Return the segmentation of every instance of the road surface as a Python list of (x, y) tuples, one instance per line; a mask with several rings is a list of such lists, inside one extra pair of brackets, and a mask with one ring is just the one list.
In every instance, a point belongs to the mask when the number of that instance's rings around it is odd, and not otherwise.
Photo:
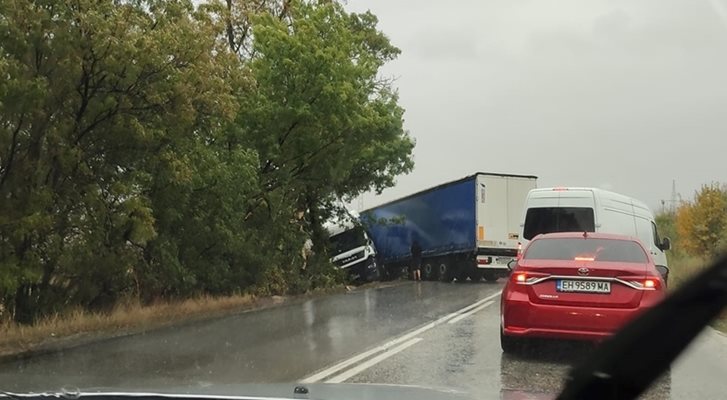
[[(519, 357), (502, 355), (499, 345), (499, 293), (503, 283), (465, 283), (407, 282), (397, 286), (355, 291), (199, 323), (159, 330), (144, 334), (108, 340), (64, 351), (0, 365), (0, 389), (8, 391), (32, 391), (100, 387), (137, 390), (153, 387), (202, 386), (245, 383), (280, 382), (382, 383), (454, 388), (491, 398), (502, 391), (518, 391), (547, 394), (556, 393), (569, 366), (583, 358), (590, 350), (589, 346), (568, 345), (540, 346), (531, 354)], [(724, 399), (727, 388), (727, 337), (710, 329), (701, 336), (644, 398), (701, 399)]]

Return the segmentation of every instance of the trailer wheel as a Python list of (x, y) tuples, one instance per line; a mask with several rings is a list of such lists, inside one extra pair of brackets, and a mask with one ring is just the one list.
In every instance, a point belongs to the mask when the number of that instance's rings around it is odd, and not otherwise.
[(467, 268), (463, 265), (459, 265), (456, 272), (455, 271), (456, 281), (458, 283), (464, 283), (466, 282), (468, 277), (469, 277), (469, 271), (467, 271)]
[(438, 277), (440, 281), (449, 282), (452, 280), (451, 271), (449, 267), (445, 262), (441, 262), (438, 267)]
[(483, 271), (480, 270), (475, 267), (469, 274), (470, 279), (474, 282), (479, 282), (482, 278), (484, 274)]
[(497, 281), (498, 277), (493, 271), (485, 271), (483, 274), (484, 279), (488, 282), (493, 282)]
[(431, 263), (427, 262), (423, 267), (423, 279), (426, 280), (434, 280), (435, 278), (435, 272), (434, 268)]

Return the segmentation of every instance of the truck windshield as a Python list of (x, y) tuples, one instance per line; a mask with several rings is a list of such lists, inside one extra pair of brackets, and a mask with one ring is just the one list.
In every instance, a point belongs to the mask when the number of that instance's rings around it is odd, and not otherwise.
[(542, 208), (531, 208), (527, 211), (523, 233), (523, 237), (528, 240), (540, 234), (559, 232), (594, 232), (595, 228), (594, 213), (592, 208), (586, 207), (544, 207)]
[(632, 263), (647, 263), (647, 257), (644, 250), (635, 241), (606, 239), (555, 238), (549, 239), (542, 239), (533, 241), (524, 254), (524, 259), (555, 260), (581, 260)]
[(337, 255), (355, 248), (363, 246), (366, 244), (366, 240), (363, 228), (359, 227), (354, 228), (340, 233), (330, 237), (329, 241), (334, 255)]

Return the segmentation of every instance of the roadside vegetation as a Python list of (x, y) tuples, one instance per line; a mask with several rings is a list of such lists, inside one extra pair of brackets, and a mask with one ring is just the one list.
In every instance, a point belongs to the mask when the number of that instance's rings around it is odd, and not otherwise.
[[(719, 254), (727, 249), (727, 187), (716, 183), (704, 186), (695, 194), (693, 199), (682, 202), (675, 210), (657, 215), (656, 220), (660, 235), (672, 238), (672, 249), (666, 253), (669, 260), (670, 271), (669, 284), (671, 289), (677, 288), (693, 276), (701, 271)], [(727, 312), (713, 322), (713, 326), (727, 333)]]
[[(65, 333), (62, 321), (89, 327), (95, 318), (109, 318), (122, 327), (127, 320), (168, 315), (159, 304), (186, 304), (187, 299), (262, 296), (302, 293), (342, 284), (344, 277), (327, 262), (323, 221), (339, 211), (336, 204), (370, 190), (381, 190), (392, 185), (396, 176), (411, 171), (414, 142), (403, 128), (403, 113), (390, 80), (380, 75), (379, 68), (400, 53), (378, 29), (375, 15), (347, 13), (339, 3), (298, 0), (226, 0), (197, 5), (191, 0), (77, 0), (8, 0), (0, 3), (0, 198), (0, 336), (14, 335), (35, 323), (42, 332)], [(313, 256), (303, 251), (305, 240), (313, 239)], [(130, 298), (136, 312), (123, 314)]]

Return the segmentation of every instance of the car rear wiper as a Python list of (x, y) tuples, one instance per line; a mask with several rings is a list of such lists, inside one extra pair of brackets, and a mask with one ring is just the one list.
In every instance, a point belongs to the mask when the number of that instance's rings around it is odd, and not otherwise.
[(727, 254), (669, 296), (665, 300), (630, 323), (596, 349), (592, 355), (581, 365), (571, 370), (563, 390), (559, 396), (558, 400), (587, 399), (632, 399), (637, 397), (649, 387), (651, 383), (667, 370), (677, 357), (702, 330), (711, 321), (727, 306)]

